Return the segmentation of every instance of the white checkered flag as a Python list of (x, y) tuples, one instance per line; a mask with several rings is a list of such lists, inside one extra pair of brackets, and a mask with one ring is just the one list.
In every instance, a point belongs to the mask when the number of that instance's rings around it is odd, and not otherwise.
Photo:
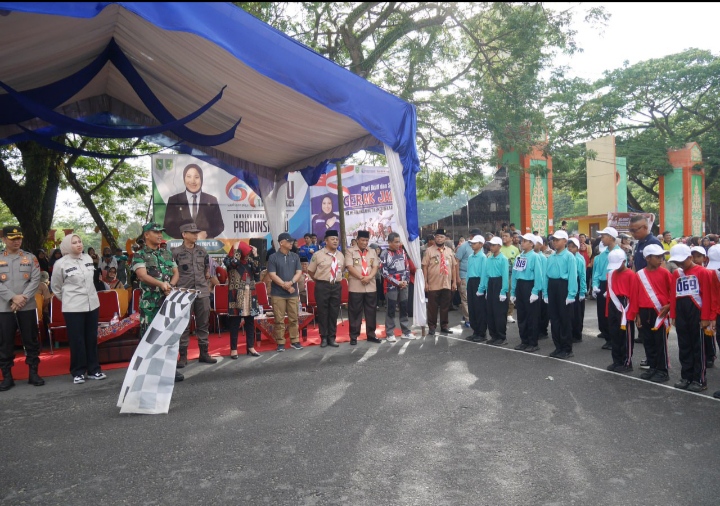
[(117, 405), (122, 413), (159, 414), (168, 414), (173, 389), (179, 348), (179, 339), (189, 323), (191, 306), (198, 293), (193, 290), (174, 289), (164, 302), (159, 311), (147, 329), (130, 362), (121, 390)]

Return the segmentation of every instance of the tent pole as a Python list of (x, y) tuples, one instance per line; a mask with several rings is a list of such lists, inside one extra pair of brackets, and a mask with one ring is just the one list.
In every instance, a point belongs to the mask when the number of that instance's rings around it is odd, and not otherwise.
[(347, 247), (345, 222), (344, 205), (342, 178), (341, 174), (342, 166), (341, 162), (337, 161), (336, 164), (337, 180), (338, 202), (338, 208), (340, 223), (340, 244), (344, 252)]

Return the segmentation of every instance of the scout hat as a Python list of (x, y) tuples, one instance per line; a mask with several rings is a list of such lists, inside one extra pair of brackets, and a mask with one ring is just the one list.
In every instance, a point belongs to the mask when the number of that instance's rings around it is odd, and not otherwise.
[(180, 226), (180, 230), (182, 234), (182, 232), (197, 233), (201, 231), (194, 222), (189, 222), (191, 223), (187, 223)]
[(707, 254), (709, 261), (707, 265), (707, 269), (715, 270), (720, 269), (720, 245), (714, 245), (709, 248)]
[(325, 238), (332, 237), (339, 237), (337, 230), (327, 230), (325, 233)]
[(623, 263), (625, 263), (627, 258), (625, 252), (621, 249), (616, 249), (611, 251), (608, 255), (608, 261), (607, 270), (615, 270), (619, 268)]
[(19, 226), (15, 225), (6, 226), (2, 229), (4, 237), (10, 240), (17, 239), (23, 239), (23, 234), (22, 230)]
[(146, 224), (142, 227), (143, 233), (153, 231), (157, 231), (161, 232), (166, 230), (164, 228), (155, 222), (150, 222)]
[(670, 256), (669, 261), (682, 263), (689, 257), (691, 257), (691, 249), (687, 245), (683, 244), (679, 244), (674, 246), (670, 249)]
[(645, 258), (649, 256), (660, 256), (664, 257), (664, 253), (665, 253), (664, 249), (660, 246), (656, 244), (649, 244), (643, 248), (642, 254)]
[(445, 236), (447, 235), (445, 229), (437, 229), (434, 235), (441, 235)]
[(357, 237), (358, 239), (363, 238), (369, 239), (370, 238), (370, 234), (369, 231), (363, 230), (361, 230), (357, 232)]

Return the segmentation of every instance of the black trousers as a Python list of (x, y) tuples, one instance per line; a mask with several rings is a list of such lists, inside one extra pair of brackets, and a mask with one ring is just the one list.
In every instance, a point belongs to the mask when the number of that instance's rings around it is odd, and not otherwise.
[(98, 332), (98, 324), (99, 309), (88, 312), (62, 312), (66, 322), (68, 339), (70, 350), (70, 372), (72, 376), (80, 376), (86, 374), (94, 374), (101, 371), (98, 356), (97, 346)]
[(414, 283), (410, 282), (408, 286), (407, 314), (411, 319), (413, 316), (413, 312), (414, 290)]
[(540, 300), (537, 302), (540, 304), (539, 319), (539, 328), (538, 332), (540, 336), (545, 336), (546, 338), (548, 334), (549, 320), (548, 305), (544, 301), (544, 293), (539, 291)]
[(489, 277), (486, 292), (487, 323), (491, 339), (506, 339), (507, 316), (509, 303), (509, 299), (501, 302), (499, 298), (502, 287), (502, 277)]
[(255, 337), (254, 316), (247, 316), (231, 315), (228, 317), (230, 338), (230, 350), (237, 350), (238, 342), (238, 337), (240, 324), (244, 319), (244, 328), (246, 336), (246, 353), (249, 348), (254, 348), (255, 342)]
[(468, 278), (467, 296), (470, 324), (474, 335), (485, 337), (487, 330), (487, 320), (486, 295), (480, 296), (476, 295), (480, 282), (480, 277)]
[[(625, 329), (622, 329), (622, 314), (615, 306), (611, 299), (608, 309), (608, 326), (611, 338), (610, 340), (612, 348), (611, 352), (614, 364), (619, 365), (632, 366), (632, 357), (634, 349), (634, 341), (630, 331), (630, 326), (628, 321)], [(626, 297), (621, 296), (617, 298), (623, 306), (627, 306), (628, 301)]]
[(552, 337), (553, 342), (557, 351), (572, 352), (572, 323), (573, 317), (572, 308), (567, 308), (566, 301), (568, 294), (568, 281), (563, 279), (548, 278), (548, 312), (550, 321)]
[(608, 322), (608, 317), (605, 316), (606, 300), (605, 294), (607, 290), (607, 281), (600, 281), (599, 286), (600, 291), (596, 296), (597, 305), (596, 306), (598, 325), (600, 332), (607, 342), (611, 340)]
[(521, 340), (523, 344), (534, 346), (538, 345), (540, 309), (540, 300), (530, 303), (530, 298), (534, 284), (534, 280), (517, 280), (515, 295), (516, 297), (515, 306), (517, 313), (517, 321)]
[(14, 348), (15, 334), (19, 325), (23, 346), (25, 348), (26, 358), (25, 363), (29, 366), (36, 366), (40, 363), (39, 356), (40, 346), (38, 340), (38, 335), (36, 314), (34, 309), (16, 312), (4, 312), (0, 313), (0, 369), (4, 370), (11, 368), (14, 364), (14, 359), (15, 355)]
[(679, 355), (681, 366), (681, 378), (691, 381), (696, 381), (704, 385), (706, 384), (706, 366), (705, 359), (704, 334), (701, 328), (701, 312), (690, 297), (678, 297), (676, 305), (676, 318), (675, 322), (678, 339)]
[(363, 313), (366, 324), (366, 337), (375, 337), (376, 325), (377, 292), (373, 292), (369, 293), (365, 292), (349, 292), (348, 317), (350, 329), (350, 338), (352, 342), (359, 337), (363, 318)]
[(315, 295), (317, 306), (317, 320), (319, 328), (319, 332), (322, 339), (328, 339), (333, 340), (336, 338), (337, 322), (341, 301), (341, 283), (332, 283), (325, 281), (316, 281)]
[(437, 326), (438, 310), (440, 314), (440, 323), (441, 329), (449, 329), (449, 311), (452, 297), (451, 290), (447, 289), (441, 289), (443, 290), (428, 291), (426, 294), (428, 300), (427, 307), (427, 322), (430, 330), (434, 330)]
[[(572, 332), (573, 340), (577, 341), (582, 340), (582, 334), (584, 325), (585, 303), (584, 297), (581, 301), (579, 292), (576, 297), (576, 301), (573, 305), (573, 319)], [(578, 281), (578, 288), (580, 285)], [(582, 294), (583, 296), (586, 294)]]
[(667, 329), (664, 325), (656, 330), (652, 330), (658, 315), (654, 308), (640, 308), (638, 313), (640, 320), (642, 326), (638, 329), (639, 336), (643, 338), (643, 344), (649, 368), (668, 373)]

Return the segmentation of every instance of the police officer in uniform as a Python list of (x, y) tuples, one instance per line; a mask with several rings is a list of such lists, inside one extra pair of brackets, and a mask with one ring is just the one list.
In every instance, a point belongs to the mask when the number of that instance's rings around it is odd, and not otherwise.
[(309, 274), (315, 282), (315, 297), (317, 305), (317, 313), (321, 339), (321, 347), (331, 346), (335, 348), (339, 346), (336, 342), (337, 319), (341, 302), (341, 284), (344, 267), (344, 256), (338, 249), (339, 239), (337, 230), (328, 230), (325, 234), (325, 247), (316, 252), (312, 257), (308, 269)]
[(6, 249), (0, 257), (0, 367), (3, 377), (0, 387), (0, 391), (6, 391), (14, 386), (11, 369), (14, 364), (14, 343), (16, 331), (19, 327), (26, 354), (26, 363), (30, 369), (28, 383), (37, 386), (42, 386), (46, 382), (38, 375), (39, 357), (39, 349), (35, 294), (40, 281), (40, 266), (35, 256), (21, 249), (23, 234), (20, 226), (5, 226), (3, 230), (3, 239)]
[[(208, 352), (209, 344), (208, 340), (209, 330), (210, 298), (209, 279), (210, 279), (209, 256), (205, 248), (197, 245), (198, 235), (201, 231), (193, 221), (180, 226), (183, 243), (179, 246), (171, 249), (173, 261), (177, 264), (179, 274), (178, 287), (200, 291), (193, 303), (192, 310), (195, 317), (196, 333), (200, 354), (198, 362), (212, 364), (217, 363), (217, 359), (210, 356)], [(184, 368), (187, 364), (187, 352), (189, 343), (190, 323), (187, 327), (180, 338), (178, 368)]]
[(350, 345), (356, 345), (360, 332), (363, 316), (365, 316), (367, 341), (377, 343), (383, 343), (375, 336), (376, 325), (377, 291), (375, 276), (379, 267), (379, 260), (374, 249), (368, 247), (370, 232), (361, 229), (357, 234), (357, 246), (349, 248), (345, 255), (345, 265), (349, 274), (349, 290), (348, 317), (350, 324)]
[[(162, 233), (165, 229), (153, 221), (143, 225), (144, 247), (134, 254), (132, 262), (132, 269), (138, 280), (142, 293), (139, 305), (141, 330), (142, 336), (160, 309), (165, 298), (176, 285), (179, 277), (178, 269), (170, 251), (159, 247), (163, 239)], [(182, 381), (185, 377), (176, 370), (175, 382)]]

